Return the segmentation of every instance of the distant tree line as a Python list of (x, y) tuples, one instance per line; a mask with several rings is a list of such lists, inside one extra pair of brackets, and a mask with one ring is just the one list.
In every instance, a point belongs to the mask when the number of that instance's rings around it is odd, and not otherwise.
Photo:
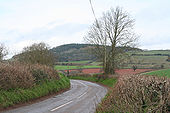
[(131, 56), (170, 56), (170, 54), (131, 54)]

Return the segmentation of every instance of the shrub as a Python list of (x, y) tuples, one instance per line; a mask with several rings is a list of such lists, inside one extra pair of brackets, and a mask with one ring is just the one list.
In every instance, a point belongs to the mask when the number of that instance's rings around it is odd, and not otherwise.
[(108, 75), (103, 75), (102, 73), (100, 74), (94, 74), (93, 76), (98, 78), (98, 80), (103, 79), (107, 79), (108, 77)]
[(1, 63), (0, 66), (0, 89), (7, 89), (22, 88), (28, 88), (33, 86), (34, 84), (34, 78), (30, 72), (27, 66), (26, 65), (22, 65), (18, 63), (15, 63), (15, 65)]
[(135, 72), (137, 68), (137, 66), (135, 65), (133, 65), (132, 68)]
[(170, 111), (169, 106), (170, 108), (170, 79), (162, 77), (150, 76), (133, 75), (130, 75), (126, 76), (120, 77), (118, 82), (106, 100), (104, 100), (100, 107), (97, 110), (97, 112), (114, 112), (116, 113), (121, 112), (125, 112), (146, 113), (166, 113)]
[(34, 77), (35, 77), (36, 82), (39, 82), (45, 79), (49, 79), (47, 80), (54, 79), (59, 79), (59, 75), (58, 72), (51, 67), (43, 65), (35, 64), (33, 65), (29, 65), (30, 70), (33, 76)]

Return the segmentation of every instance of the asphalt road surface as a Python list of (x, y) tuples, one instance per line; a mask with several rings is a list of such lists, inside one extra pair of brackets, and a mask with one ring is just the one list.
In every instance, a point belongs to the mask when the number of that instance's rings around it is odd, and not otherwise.
[(94, 83), (89, 82), (80, 80), (71, 80), (71, 89), (63, 93), (48, 99), (31, 105), (22, 107), (8, 111), (2, 112), (5, 113), (94, 113), (97, 106), (100, 101), (101, 103), (101, 99), (106, 95), (107, 91), (107, 89), (106, 88), (101, 86)]

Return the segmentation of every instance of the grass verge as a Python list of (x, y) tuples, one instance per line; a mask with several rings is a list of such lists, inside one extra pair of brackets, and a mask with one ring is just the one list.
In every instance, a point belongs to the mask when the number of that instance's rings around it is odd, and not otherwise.
[(100, 79), (96, 78), (98, 77), (89, 76), (91, 77), (77, 76), (71, 76), (68, 78), (73, 79), (82, 80), (94, 82), (99, 83), (105, 85), (109, 87), (113, 87), (117, 80), (116, 78)]
[(157, 76), (170, 78), (170, 69), (162, 69), (164, 70), (159, 70), (146, 73), (143, 74), (145, 75), (156, 75)]
[(33, 100), (44, 96), (58, 92), (61, 90), (66, 89), (70, 87), (70, 80), (66, 77), (65, 76), (60, 74), (60, 79), (58, 80), (46, 80), (33, 87), (26, 89), (19, 88), (14, 90), (15, 89), (9, 90), (0, 90), (0, 109), (2, 109), (12, 106), (16, 104), (27, 102), (31, 100)]

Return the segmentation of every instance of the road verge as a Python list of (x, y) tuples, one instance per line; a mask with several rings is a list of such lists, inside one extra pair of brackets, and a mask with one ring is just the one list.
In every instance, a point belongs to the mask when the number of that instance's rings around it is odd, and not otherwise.
[(0, 111), (14, 108), (24, 105), (26, 103), (33, 103), (39, 101), (37, 100), (41, 100), (45, 99), (50, 96), (55, 94), (60, 93), (70, 88), (70, 80), (66, 77), (64, 75), (60, 74), (60, 79), (58, 80), (47, 80), (39, 84), (34, 86), (34, 87), (26, 89), (18, 88), (19, 89), (4, 91), (6, 90), (0, 90)]

